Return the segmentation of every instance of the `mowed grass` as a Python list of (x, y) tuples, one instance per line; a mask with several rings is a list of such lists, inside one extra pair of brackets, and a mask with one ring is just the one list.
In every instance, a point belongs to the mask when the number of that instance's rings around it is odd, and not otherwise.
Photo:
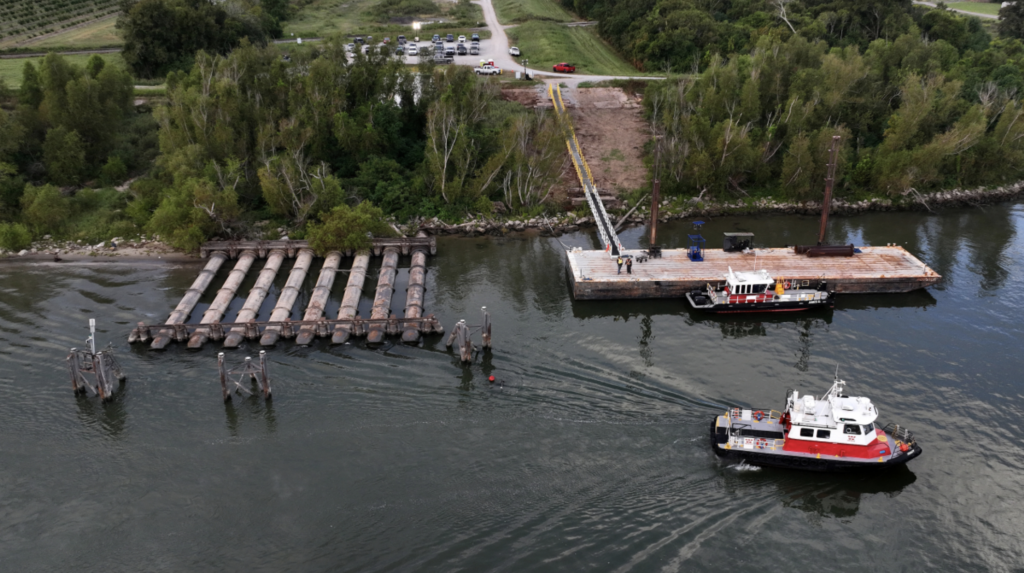
[[(39, 66), (43, 58), (41, 57), (34, 57), (32, 58), (22, 58), (0, 59), (0, 80), (4, 81), (5, 85), (10, 88), (15, 89), (19, 88), (21, 85), (24, 66), (26, 61), (32, 61), (34, 65)], [(70, 63), (83, 68), (90, 55), (85, 54), (83, 55), (63, 55), (64, 59)], [(125, 64), (120, 54), (99, 54), (106, 61), (107, 65), (116, 65), (123, 68)]]
[(574, 16), (553, 0), (492, 0), (497, 17), (502, 24), (522, 23), (532, 20), (545, 20), (557, 22), (571, 22), (577, 20)]
[(948, 8), (982, 14), (997, 16), (1001, 7), (1001, 3), (988, 3), (966, 2), (954, 2), (946, 4)]
[(283, 24), (284, 37), (289, 37), (293, 34), (299, 37), (323, 37), (339, 34), (361, 34), (372, 26), (376, 26), (367, 13), (368, 9), (377, 4), (377, 0), (313, 0), (309, 5), (304, 6), (290, 19)]
[(93, 48), (108, 47), (123, 44), (123, 40), (115, 27), (117, 18), (112, 17), (97, 21), (88, 25), (27, 43), (25, 47), (52, 48)]
[(532, 21), (506, 30), (511, 45), (518, 46), (523, 54), (519, 60), (528, 59), (530, 68), (541, 70), (550, 70), (553, 65), (560, 62), (567, 62), (576, 65), (576, 73), (598, 75), (641, 76), (645, 75), (623, 60), (611, 47), (604, 43), (590, 27), (568, 27), (557, 23), (541, 21)]

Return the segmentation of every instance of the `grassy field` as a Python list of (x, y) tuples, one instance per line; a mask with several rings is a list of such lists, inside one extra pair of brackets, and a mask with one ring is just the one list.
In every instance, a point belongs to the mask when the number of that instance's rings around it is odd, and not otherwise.
[(577, 19), (553, 0), (492, 0), (499, 21), (503, 24), (523, 23), (532, 20), (545, 20), (557, 22), (571, 22)]
[(553, 65), (560, 62), (568, 62), (576, 65), (577, 73), (600, 75), (645, 75), (626, 62), (610, 47), (600, 39), (591, 27), (569, 27), (552, 22), (532, 21), (506, 30), (511, 44), (519, 47), (524, 57), (529, 60), (529, 67), (540, 70), (549, 69)]
[[(468, 28), (458, 26), (454, 23), (432, 25), (427, 29), (417, 31), (412, 29), (411, 23), (394, 22), (383, 24), (372, 19), (369, 11), (380, 0), (313, 0), (284, 24), (284, 37), (325, 37), (337, 34), (348, 35), (372, 35), (376, 38), (393, 37), (403, 34), (410, 38), (416, 36), (429, 38), (434, 33), (468, 34)], [(476, 12), (476, 19), (482, 23), (483, 19), (482, 10), (479, 6), (473, 5)], [(437, 20), (439, 15), (422, 16), (419, 21)], [(438, 14), (443, 14), (448, 6), (441, 3)], [(482, 37), (489, 37), (489, 33), (480, 32)]]
[[(20, 87), (22, 79), (22, 71), (26, 61), (31, 61), (38, 66), (43, 58), (37, 57), (35, 58), (22, 58), (0, 59), (0, 80), (3, 80), (8, 87), (16, 89)], [(90, 55), (64, 55), (65, 60), (75, 65), (84, 66)], [(123, 67), (125, 65), (123, 60), (119, 54), (102, 54), (101, 56), (109, 64)]]
[(116, 17), (110, 17), (76, 29), (70, 30), (44, 38), (28, 42), (23, 46), (35, 48), (78, 48), (85, 49), (107, 47), (124, 44), (122, 39), (115, 28)]
[(948, 8), (965, 11), (997, 16), (1002, 3), (958, 2), (952, 2), (946, 4)]

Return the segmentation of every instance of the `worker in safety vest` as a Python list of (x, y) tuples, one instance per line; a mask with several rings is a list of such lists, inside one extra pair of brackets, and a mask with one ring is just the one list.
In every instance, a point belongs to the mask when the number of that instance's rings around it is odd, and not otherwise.
[(617, 264), (618, 270), (617, 274), (621, 274), (622, 264), (623, 266), (623, 260), (621, 256), (620, 255), (617, 259)]

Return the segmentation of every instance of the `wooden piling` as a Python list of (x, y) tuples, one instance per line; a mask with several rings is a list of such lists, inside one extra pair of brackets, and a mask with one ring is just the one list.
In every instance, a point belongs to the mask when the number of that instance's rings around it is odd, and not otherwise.
[[(369, 251), (361, 251), (356, 254), (349, 276), (337, 317), (340, 320), (350, 320), (355, 319), (365, 279), (370, 257)], [(332, 344), (344, 344), (352, 334), (352, 328), (348, 325), (336, 325), (332, 338)]]
[[(210, 259), (206, 265), (167, 320), (165, 324), (172, 327), (184, 323), (201, 296), (223, 263), (228, 258), (226, 253), (218, 250), (210, 254)], [(174, 328), (162, 328), (155, 336), (150, 347), (157, 350), (164, 349), (174, 337)]]
[[(405, 318), (420, 318), (423, 314), (423, 303), (425, 279), (425, 266), (427, 253), (425, 248), (414, 248), (412, 256), (406, 306), (404, 314)], [(407, 325), (402, 335), (402, 341), (408, 343), (415, 343), (419, 340), (421, 330), (411, 325)], [(422, 231), (417, 236), (427, 236)]]
[[(268, 259), (260, 273), (243, 306), (235, 319), (235, 323), (247, 323), (255, 318), (281, 266), (285, 256), (285, 251), (281, 249), (274, 249), (269, 252)], [(246, 334), (246, 328), (240, 326), (233, 328), (226, 337), (224, 344), (224, 348), (237, 348), (244, 338), (258, 338), (258, 330), (250, 336)]]
[(231, 394), (227, 387), (227, 376), (225, 364), (225, 357), (223, 352), (218, 353), (218, 365), (221, 388), (222, 388), (222, 398), (225, 403), (231, 400)]
[[(307, 273), (314, 254), (312, 250), (305, 248), (299, 251), (296, 261), (290, 273), (285, 286), (271, 315), (270, 322), (283, 322), (289, 319), (295, 302), (297, 298), (302, 284)], [(281, 336), (282, 326), (269, 326), (265, 329), (259, 343), (264, 346), (273, 346)]]
[(272, 396), (271, 389), (266, 360), (266, 351), (262, 350), (260, 352), (260, 369), (261, 387), (263, 391), (265, 399), (269, 400)]
[[(304, 321), (316, 321), (323, 317), (326, 304), (333, 286), (341, 259), (341, 253), (335, 251), (327, 255), (303, 318)], [(312, 325), (304, 325), (299, 330), (296, 340), (296, 344), (308, 345), (317, 334), (317, 328)]]
[[(384, 249), (382, 266), (380, 271), (377, 289), (370, 319), (387, 319), (390, 314), (390, 305), (394, 290), (394, 283), (396, 275), (399, 250), (394, 247), (388, 247)], [(367, 335), (367, 344), (379, 344), (383, 342), (386, 328), (382, 325), (374, 324), (370, 329)]]
[[(219, 323), (223, 317), (235, 294), (251, 267), (256, 257), (256, 252), (252, 250), (245, 250), (240, 255), (234, 267), (212, 303), (203, 316), (201, 323), (205, 325)], [(211, 336), (211, 328), (198, 328), (191, 336), (188, 343), (188, 349), (199, 349)], [(222, 332), (219, 328), (212, 332)]]

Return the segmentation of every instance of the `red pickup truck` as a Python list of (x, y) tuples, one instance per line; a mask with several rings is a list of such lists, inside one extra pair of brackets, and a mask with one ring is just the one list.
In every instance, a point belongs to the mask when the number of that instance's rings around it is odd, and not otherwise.
[(567, 63), (558, 63), (553, 66), (553, 71), (560, 73), (575, 73), (576, 69), (575, 65)]

